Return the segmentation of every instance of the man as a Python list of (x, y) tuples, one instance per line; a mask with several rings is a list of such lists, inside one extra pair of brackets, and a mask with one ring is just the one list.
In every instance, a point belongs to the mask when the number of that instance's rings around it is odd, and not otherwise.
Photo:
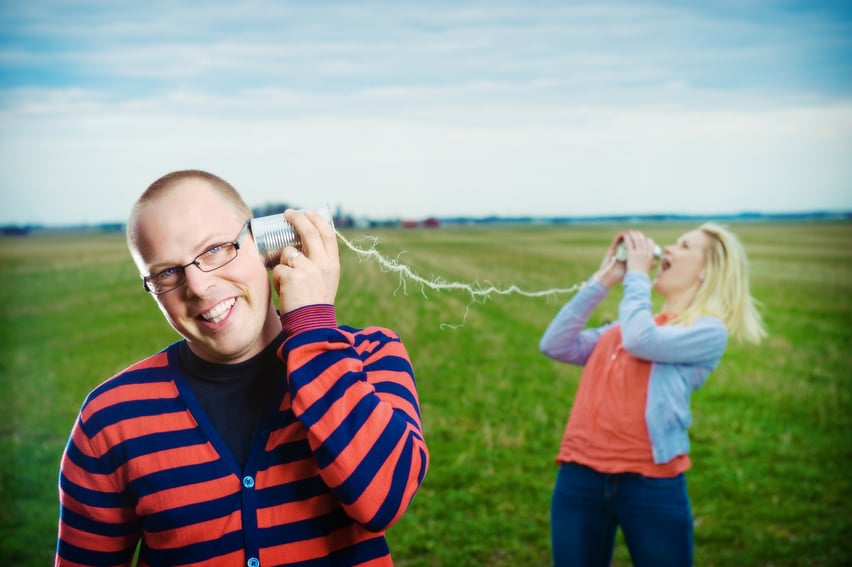
[(285, 216), (301, 237), (302, 253), (287, 246), (271, 276), (280, 304), (276, 312), (267, 272), (249, 231), (251, 212), (237, 192), (226, 181), (203, 171), (173, 171), (152, 184), (134, 205), (128, 224), (128, 246), (147, 290), (182, 339), (104, 382), (87, 397), (72, 431), (60, 469), (60, 513), (56, 565), (129, 565), (139, 544), (139, 565), (392, 565), (384, 533), (404, 512), (425, 475), (429, 457), (422, 435), (417, 394), (409, 358), (398, 336), (385, 328), (354, 329), (336, 324), (334, 304), (340, 273), (336, 234), (319, 213), (287, 211)]

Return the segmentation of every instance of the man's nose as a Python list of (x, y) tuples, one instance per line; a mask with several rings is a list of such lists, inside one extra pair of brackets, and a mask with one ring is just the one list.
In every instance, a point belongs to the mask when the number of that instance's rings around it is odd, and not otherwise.
[(212, 272), (206, 272), (201, 270), (196, 262), (186, 267), (184, 274), (185, 275), (187, 292), (198, 297), (203, 297), (211, 286), (214, 276)]

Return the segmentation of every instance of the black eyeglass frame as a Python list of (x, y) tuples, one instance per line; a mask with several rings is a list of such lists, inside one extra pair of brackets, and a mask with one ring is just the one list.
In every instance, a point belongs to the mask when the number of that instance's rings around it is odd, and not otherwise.
[[(207, 273), (214, 271), (230, 263), (237, 257), (241, 246), (241, 242), (249, 230), (251, 221), (249, 220), (245, 224), (237, 236), (235, 240), (219, 243), (209, 247), (199, 254), (190, 262), (184, 265), (171, 266), (154, 274), (142, 277), (142, 281), (144, 290), (155, 295), (160, 295), (181, 287), (186, 284), (186, 279), (185, 272), (188, 267), (194, 265), (201, 271)], [(234, 255), (225, 262), (215, 267), (208, 269), (202, 268), (198, 258), (200, 258), (214, 249), (223, 246), (234, 246)], [(170, 270), (176, 270), (184, 274), (180, 283), (174, 287), (161, 291), (154, 291), (148, 284), (148, 282)]]

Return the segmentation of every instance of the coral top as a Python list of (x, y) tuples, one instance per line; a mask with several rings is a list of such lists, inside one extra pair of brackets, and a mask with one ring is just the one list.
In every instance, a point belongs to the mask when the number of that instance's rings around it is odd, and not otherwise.
[[(634, 357), (622, 347), (621, 327), (615, 324), (601, 336), (585, 366), (557, 458), (557, 462), (575, 462), (592, 468), (603, 473), (617, 473), (632, 472), (651, 477), (672, 477), (686, 471), (691, 465), (688, 454), (680, 455), (663, 464), (654, 464), (650, 438), (646, 424), (645, 413), (652, 362)], [(654, 318), (657, 325), (663, 325), (671, 316), (663, 314)]]

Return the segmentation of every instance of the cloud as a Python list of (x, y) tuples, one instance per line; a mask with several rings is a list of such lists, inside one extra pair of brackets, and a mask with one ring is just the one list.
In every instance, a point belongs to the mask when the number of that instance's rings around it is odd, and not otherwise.
[(320, 200), (359, 214), (383, 217), (455, 214), (594, 214), (610, 212), (689, 212), (852, 207), (848, 154), (852, 153), (850, 19), (841, 7), (828, 14), (809, 4), (733, 3), (694, 6), (673, 2), (641, 3), (482, 2), (452, 3), (365, 2), (345, 3), (253, 2), (236, 8), (224, 1), (193, 5), (154, 1), (143, 6), (95, 2), (6, 4), (0, 29), (0, 186), (6, 196), (0, 222), (41, 221), (55, 223), (122, 219), (136, 194), (163, 172), (188, 167), (209, 168), (241, 187), (252, 204), (281, 199), (308, 206)]

